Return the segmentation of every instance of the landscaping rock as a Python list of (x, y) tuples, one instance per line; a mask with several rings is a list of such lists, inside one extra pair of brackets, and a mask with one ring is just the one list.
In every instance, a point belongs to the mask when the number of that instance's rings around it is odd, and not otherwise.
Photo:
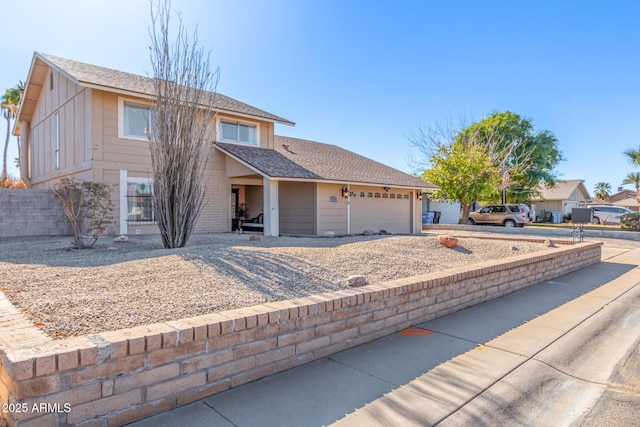
[(335, 238), (336, 236), (334, 232), (332, 231), (327, 231), (322, 235), (326, 238)]
[(550, 239), (545, 239), (544, 244), (545, 247), (553, 247), (555, 246), (554, 242)]
[(386, 235), (391, 234), (386, 231), (388, 230), (381, 229), (379, 232), (380, 235)]
[(513, 251), (519, 251), (519, 248), (516, 246), (512, 246), (511, 249)]
[(352, 275), (347, 278), (347, 285), (350, 286), (354, 287), (359, 286), (364, 286), (368, 284), (368, 283), (365, 277), (361, 275)]
[(129, 240), (128, 236), (124, 235), (121, 235), (115, 238), (114, 238), (113, 242), (120, 243), (125, 243), (129, 242)]
[(364, 236), (372, 236), (376, 234), (373, 230), (367, 229), (368, 230), (364, 230), (363, 235)]
[(261, 240), (259, 235), (251, 235), (249, 239), (249, 241), (259, 241)]
[(452, 248), (456, 246), (458, 242), (458, 239), (454, 237), (446, 235), (439, 235), (437, 238), (438, 242), (448, 248)]

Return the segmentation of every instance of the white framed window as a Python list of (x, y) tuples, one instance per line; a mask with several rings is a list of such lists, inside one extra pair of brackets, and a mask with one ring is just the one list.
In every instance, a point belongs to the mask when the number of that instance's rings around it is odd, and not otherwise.
[(142, 179), (128, 178), (126, 185), (126, 197), (127, 205), (126, 218), (127, 224), (155, 223), (155, 219), (153, 205), (153, 182), (148, 179)]
[(235, 120), (221, 118), (218, 123), (218, 140), (222, 142), (228, 142), (245, 144), (259, 146), (259, 125), (255, 123), (237, 121)]
[(60, 126), (59, 113), (55, 113), (55, 149), (54, 151), (55, 169), (59, 169), (60, 167)]
[(147, 141), (151, 130), (151, 125), (152, 115), (149, 106), (139, 101), (135, 101), (123, 98), (119, 98), (118, 107), (118, 127), (119, 137), (123, 138)]

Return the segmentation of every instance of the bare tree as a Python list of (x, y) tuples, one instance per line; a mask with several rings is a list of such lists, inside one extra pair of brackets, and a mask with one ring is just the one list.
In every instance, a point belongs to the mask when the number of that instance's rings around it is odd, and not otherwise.
[(169, 38), (170, 0), (160, 0), (157, 5), (151, 2), (151, 62), (156, 96), (151, 106), (151, 121), (149, 139), (153, 172), (154, 206), (156, 219), (165, 248), (184, 247), (204, 206), (205, 182), (205, 169), (210, 154), (213, 131), (215, 92), (220, 70), (210, 71), (209, 54), (197, 47), (197, 28), (190, 40), (179, 18), (178, 35), (172, 43)]

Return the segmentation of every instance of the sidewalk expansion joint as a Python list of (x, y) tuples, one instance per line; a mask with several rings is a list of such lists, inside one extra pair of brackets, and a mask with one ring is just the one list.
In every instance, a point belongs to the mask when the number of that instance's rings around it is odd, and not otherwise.
[[(434, 423), (434, 427), (440, 424), (469, 404), (489, 389), (520, 368), (525, 364), (533, 360), (534, 361), (542, 363), (563, 374), (581, 381), (587, 382), (598, 385), (606, 386), (606, 384), (590, 381), (576, 377), (567, 373), (536, 358), (542, 352), (556, 343), (561, 339), (593, 317), (597, 314), (604, 310), (607, 306), (616, 301), (626, 294), (632, 291), (636, 286), (640, 285), (640, 283), (636, 283), (624, 292), (613, 299), (595, 311), (587, 317), (569, 329), (551, 342), (540, 349), (531, 356), (527, 357), (523, 362), (519, 363), (512, 369), (499, 377), (485, 388), (474, 395), (460, 405), (454, 410), (436, 422)], [(499, 350), (506, 351), (492, 346), (486, 346)]]

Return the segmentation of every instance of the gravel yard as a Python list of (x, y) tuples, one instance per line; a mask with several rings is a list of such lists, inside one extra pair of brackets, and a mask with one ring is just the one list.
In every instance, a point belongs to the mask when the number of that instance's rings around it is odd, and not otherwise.
[(102, 240), (91, 250), (70, 250), (70, 238), (21, 238), (0, 240), (0, 288), (10, 301), (53, 338), (63, 338), (182, 318), (345, 288), (347, 276), (356, 274), (365, 276), (369, 283), (374, 283), (542, 250), (549, 250), (539, 243), (461, 237), (457, 247), (448, 249), (438, 243), (435, 236), (387, 236), (327, 238), (262, 237), (259, 242), (250, 242), (247, 235), (226, 234), (193, 235), (187, 248), (163, 250), (158, 236), (132, 236), (129, 243), (113, 243), (111, 239)]

